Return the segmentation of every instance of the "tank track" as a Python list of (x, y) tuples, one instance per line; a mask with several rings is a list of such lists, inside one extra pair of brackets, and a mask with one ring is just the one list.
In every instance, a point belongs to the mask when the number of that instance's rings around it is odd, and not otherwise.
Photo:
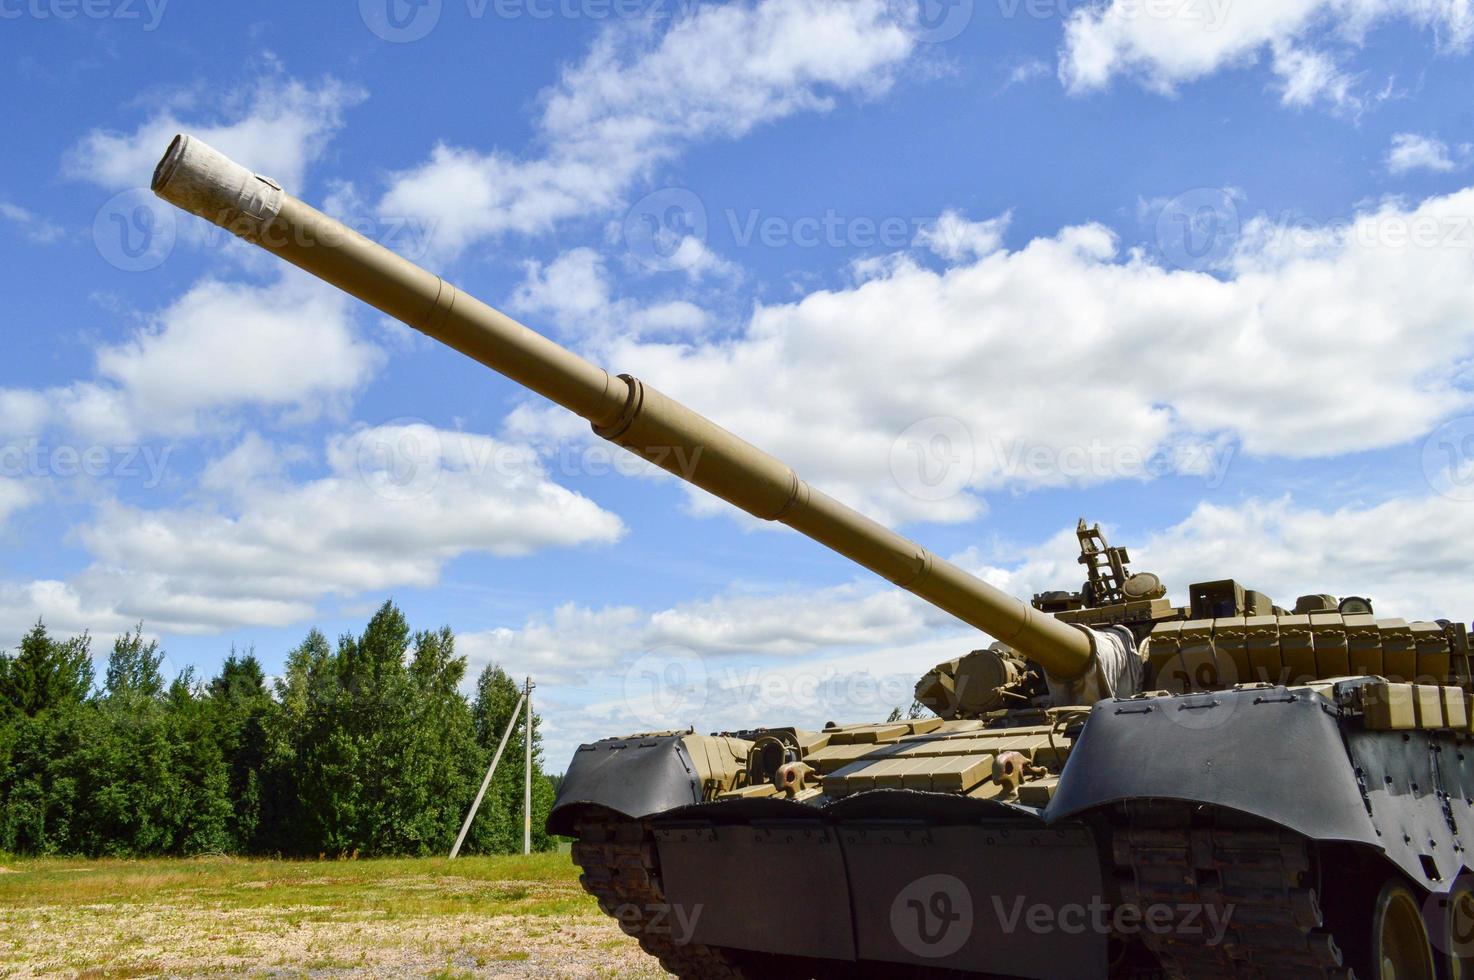
[[(1111, 842), (1124, 905), (1172, 910), (1169, 928), (1141, 929), (1142, 942), (1155, 954), (1169, 979), (1313, 977), (1349, 980), (1354, 976), (1326, 925), (1317, 888), (1318, 876), (1309, 842), (1302, 836), (1274, 827), (1201, 810), (1196, 822), (1188, 807), (1126, 806)], [(1224, 922), (1229, 922), (1221, 943), (1210, 946), (1210, 921)]]
[(572, 848), (573, 859), (581, 867), (580, 883), (594, 897), (604, 913), (616, 919), (625, 933), (631, 936), (671, 974), (691, 980), (741, 980), (748, 975), (727, 951), (694, 943), (677, 943), (668, 926), (668, 905), (660, 887), (658, 859), (653, 831), (648, 822), (638, 822), (596, 810), (575, 821), (578, 838)]

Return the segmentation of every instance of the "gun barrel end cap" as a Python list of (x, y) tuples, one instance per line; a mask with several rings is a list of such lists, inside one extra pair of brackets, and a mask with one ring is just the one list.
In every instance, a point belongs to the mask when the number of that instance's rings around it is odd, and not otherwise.
[(155, 168), (151, 183), (151, 189), (162, 197), (164, 189), (177, 169), (185, 154), (187, 145), (191, 142), (191, 137), (185, 134), (178, 134), (173, 139), (164, 155)]
[(274, 218), (280, 209), (283, 195), (278, 183), (250, 171), (196, 137), (181, 134), (175, 136), (154, 172), (151, 188), (159, 197), (187, 211), (211, 221), (249, 239)]

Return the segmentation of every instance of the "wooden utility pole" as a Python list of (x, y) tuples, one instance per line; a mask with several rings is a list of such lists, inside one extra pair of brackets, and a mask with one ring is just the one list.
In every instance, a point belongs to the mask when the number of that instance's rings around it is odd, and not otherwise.
[(486, 774), (450, 853), (449, 858), (453, 860), (457, 857), (485, 794), (492, 780), (493, 775), (511, 734), (517, 724), (518, 715), (527, 696), (525, 692), (520, 698), (511, 716)]
[(532, 798), (532, 774), (533, 720), (532, 697), (533, 684), (529, 676), (526, 680), (524, 696), (526, 707), (525, 752), (524, 819), (524, 855), (531, 854)]

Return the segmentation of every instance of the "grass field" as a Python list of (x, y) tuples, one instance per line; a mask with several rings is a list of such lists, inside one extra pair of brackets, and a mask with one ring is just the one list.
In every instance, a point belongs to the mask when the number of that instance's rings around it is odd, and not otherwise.
[(194, 976), (661, 977), (665, 974), (583, 894), (570, 858), (565, 853), (530, 856), (300, 862), (223, 858), (134, 861), (0, 858), (0, 977), (62, 976), (105, 977)]

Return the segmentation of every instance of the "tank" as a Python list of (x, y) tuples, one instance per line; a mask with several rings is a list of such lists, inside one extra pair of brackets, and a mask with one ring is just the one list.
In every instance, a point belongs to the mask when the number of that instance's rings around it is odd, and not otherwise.
[(578, 414), (601, 436), (761, 519), (781, 522), (974, 627), (991, 642), (928, 670), (915, 687), (924, 718), (720, 732), (640, 732), (581, 746), (568, 768), (548, 829), (571, 838), (584, 887), (667, 971), (682, 977), (960, 976), (1067, 977), (1466, 977), (1474, 966), (1474, 891), (1468, 846), (1474, 839), (1474, 761), (1468, 631), (1462, 622), (1378, 618), (1368, 598), (1309, 593), (1284, 606), (1230, 578), (1188, 585), (1186, 605), (1175, 605), (1157, 575), (1132, 571), (1127, 550), (1109, 545), (1099, 526), (1078, 524), (1082, 586), (1021, 599), (1006, 594), (810, 486), (780, 461), (630, 375), (612, 375), (301, 202), (196, 139), (180, 135), (169, 147), (152, 180), (158, 196), (235, 233)]

